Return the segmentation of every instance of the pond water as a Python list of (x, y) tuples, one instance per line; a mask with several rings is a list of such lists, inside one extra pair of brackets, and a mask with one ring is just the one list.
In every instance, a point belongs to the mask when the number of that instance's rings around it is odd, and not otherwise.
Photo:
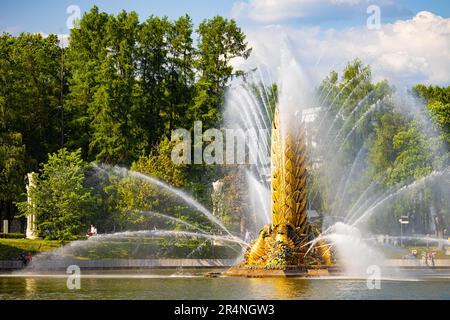
[(403, 279), (387, 278), (381, 281), (379, 289), (368, 289), (367, 280), (347, 277), (299, 278), (270, 278), (204, 277), (205, 270), (167, 270), (137, 271), (107, 271), (83, 272), (81, 280), (81, 288), (77, 290), (68, 290), (67, 285), (67, 274), (18, 274), (12, 273), (0, 275), (0, 300), (11, 299), (450, 299), (450, 273), (437, 271), (424, 274), (420, 272), (410, 271)]

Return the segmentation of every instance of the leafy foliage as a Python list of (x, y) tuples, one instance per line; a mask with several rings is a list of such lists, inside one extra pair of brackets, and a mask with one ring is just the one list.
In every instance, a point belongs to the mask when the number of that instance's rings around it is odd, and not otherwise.
[[(71, 151), (81, 149), (81, 158), (88, 162), (93, 161), (130, 166), (136, 161), (136, 166), (145, 167), (162, 179), (183, 187), (194, 189), (204, 198), (208, 199), (207, 188), (198, 188), (203, 182), (203, 176), (191, 167), (170, 168), (167, 157), (150, 155), (156, 146), (168, 148), (164, 141), (176, 127), (191, 129), (195, 120), (205, 120), (205, 125), (212, 126), (221, 118), (219, 110), (223, 93), (231, 78), (239, 74), (230, 64), (232, 59), (248, 57), (250, 51), (245, 40), (245, 36), (233, 20), (217, 17), (202, 22), (195, 34), (191, 18), (187, 14), (173, 21), (165, 17), (151, 16), (141, 23), (135, 12), (120, 12), (115, 15), (102, 12), (95, 6), (78, 21), (77, 28), (71, 29), (69, 47), (62, 49), (56, 35), (22, 34), (16, 37), (6, 34), (0, 35), (0, 151), (0, 214), (11, 220), (17, 212), (15, 202), (23, 200), (25, 185), (23, 179), (27, 172), (38, 170), (39, 164), (47, 162), (48, 155), (64, 147)], [(117, 207), (117, 181), (108, 186), (96, 187), (94, 183), (89, 184), (94, 188), (96, 212), (91, 212), (90, 219), (104, 223), (103, 227), (108, 230), (122, 229), (121, 214)], [(114, 177), (98, 177), (89, 179), (110, 180)], [(66, 237), (66, 233), (51, 236)], [(76, 227), (67, 234), (74, 234)], [(191, 182), (185, 182), (189, 174)]]
[(85, 174), (84, 172), (88, 166), (82, 159), (80, 149), (74, 152), (70, 152), (63, 148), (56, 153), (49, 155), (49, 161), (44, 164), (34, 187), (32, 187), (31, 195), (32, 201), (30, 206), (26, 201), (20, 204), (21, 211), (26, 215), (36, 213), (36, 225), (39, 235), (46, 239), (55, 240), (69, 240), (76, 239), (78, 234), (87, 226), (86, 218), (89, 214), (95, 205), (94, 199), (90, 190), (84, 187)]

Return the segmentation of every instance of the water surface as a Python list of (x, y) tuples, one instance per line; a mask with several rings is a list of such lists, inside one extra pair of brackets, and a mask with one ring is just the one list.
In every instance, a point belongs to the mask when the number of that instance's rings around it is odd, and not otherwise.
[(306, 279), (302, 278), (258, 278), (218, 277), (212, 278), (203, 276), (206, 271), (192, 270), (169, 270), (135, 271), (107, 271), (83, 272), (80, 290), (69, 290), (66, 284), (68, 275), (62, 274), (0, 274), (0, 300), (7, 299), (450, 299), (450, 277), (448, 273), (433, 272), (425, 274), (411, 271), (402, 279), (385, 279), (381, 281), (381, 289), (368, 290), (367, 280), (347, 277), (334, 277)]

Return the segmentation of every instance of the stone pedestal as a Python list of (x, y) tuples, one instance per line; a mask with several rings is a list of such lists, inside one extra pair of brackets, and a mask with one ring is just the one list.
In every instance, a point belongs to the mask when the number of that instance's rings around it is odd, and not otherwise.
[(8, 220), (3, 220), (3, 233), (7, 234), (9, 231), (9, 227)]
[(31, 239), (34, 240), (38, 238), (37, 233), (35, 229), (35, 218), (34, 214), (27, 216), (27, 222), (26, 237), (27, 239)]

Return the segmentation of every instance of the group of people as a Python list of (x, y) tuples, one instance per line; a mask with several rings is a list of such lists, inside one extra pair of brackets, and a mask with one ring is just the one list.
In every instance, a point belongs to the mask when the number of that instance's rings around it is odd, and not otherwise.
[[(435, 265), (435, 257), (436, 253), (432, 251), (423, 251), (421, 255), (421, 259), (424, 265), (434, 267)], [(418, 251), (415, 249), (414, 248), (411, 252), (412, 257), (414, 258), (418, 258)]]
[(435, 252), (430, 251), (428, 252), (424, 252), (426, 251), (422, 252), (422, 260), (426, 266), (429, 266), (434, 267), (435, 265)]
[(32, 260), (32, 256), (31, 252), (26, 252), (28, 253), (22, 252), (20, 255), (19, 259), (24, 267), (28, 265)]
[[(433, 267), (435, 266), (435, 257), (436, 253), (432, 251), (423, 251), (421, 255), (421, 259), (423, 263), (423, 265)], [(417, 259), (418, 257), (418, 251), (415, 249), (414, 248), (411, 252), (410, 258), (412, 255), (412, 258)]]

